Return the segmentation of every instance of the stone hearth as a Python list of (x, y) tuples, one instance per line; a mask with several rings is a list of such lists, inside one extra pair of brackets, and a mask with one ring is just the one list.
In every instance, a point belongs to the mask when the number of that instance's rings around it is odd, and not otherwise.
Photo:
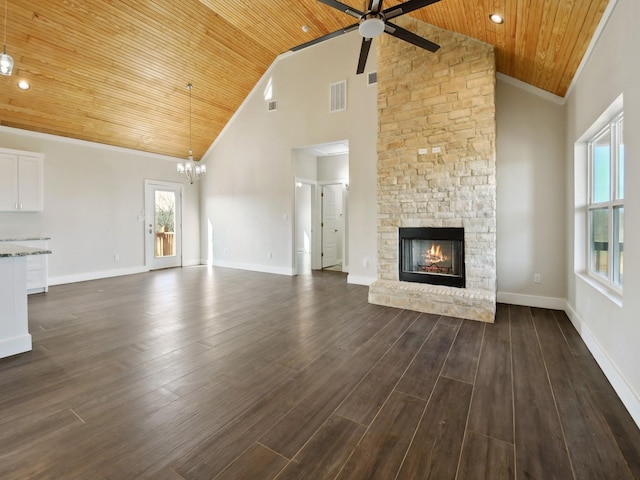
[[(378, 145), (378, 278), (369, 288), (369, 302), (378, 304), (489, 322), (494, 321), (496, 301), (496, 240), (495, 67), (493, 46), (403, 16), (400, 25), (441, 45), (439, 52), (430, 53), (387, 35), (378, 38), (378, 98), (379, 120)], [(400, 227), (464, 227), (466, 288), (450, 287), (398, 281), (398, 232)]]

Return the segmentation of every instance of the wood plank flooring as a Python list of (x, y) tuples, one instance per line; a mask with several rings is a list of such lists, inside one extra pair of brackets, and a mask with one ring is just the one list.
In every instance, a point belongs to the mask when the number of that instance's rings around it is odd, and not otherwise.
[(191, 267), (53, 287), (48, 294), (29, 297), (29, 318), (34, 351), (0, 360), (0, 478), (4, 480), (45, 479), (146, 479), (169, 480), (222, 479), (282, 480), (507, 479), (640, 479), (640, 432), (563, 312), (499, 304), (494, 325), (367, 304), (367, 287), (346, 284), (345, 275), (333, 271), (290, 277), (217, 268)]

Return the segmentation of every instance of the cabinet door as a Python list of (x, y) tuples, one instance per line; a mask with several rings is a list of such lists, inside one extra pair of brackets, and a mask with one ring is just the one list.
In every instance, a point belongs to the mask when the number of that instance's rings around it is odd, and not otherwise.
[(20, 155), (18, 158), (18, 192), (19, 206), (21, 211), (41, 211), (43, 208), (43, 165), (42, 158), (24, 156)]
[(16, 211), (18, 206), (18, 166), (17, 155), (0, 153), (0, 211)]

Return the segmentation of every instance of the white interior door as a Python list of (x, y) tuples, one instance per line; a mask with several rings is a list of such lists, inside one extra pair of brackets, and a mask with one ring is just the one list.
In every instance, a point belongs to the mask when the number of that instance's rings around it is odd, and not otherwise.
[(145, 254), (146, 264), (150, 270), (174, 267), (178, 267), (182, 265), (181, 235), (182, 231), (181, 212), (182, 184), (145, 180)]
[(336, 265), (338, 261), (337, 255), (338, 219), (336, 195), (336, 185), (325, 185), (322, 189), (322, 221), (321, 225), (322, 229), (322, 269)]

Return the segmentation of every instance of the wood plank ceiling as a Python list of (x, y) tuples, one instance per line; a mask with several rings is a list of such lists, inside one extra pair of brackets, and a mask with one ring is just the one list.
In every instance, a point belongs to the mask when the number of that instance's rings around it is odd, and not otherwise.
[[(2, 125), (184, 158), (189, 149), (189, 102), (187, 84), (193, 83), (193, 156), (199, 160), (274, 59), (291, 48), (352, 23), (354, 19), (314, 0), (52, 0), (8, 0), (6, 46), (15, 63), (12, 77), (0, 76), (0, 121)], [(496, 45), (498, 71), (557, 95), (564, 97), (609, 0), (443, 0), (413, 13), (416, 19)], [(497, 26), (488, 20), (490, 12), (503, 14), (506, 23)], [(22, 79), (30, 81), (31, 89), (22, 92), (16, 85)], [(363, 0), (342, 0), (355, 8), (364, 9)], [(385, 8), (402, 2), (386, 0)], [(303, 25), (310, 27), (306, 33), (301, 30)]]

